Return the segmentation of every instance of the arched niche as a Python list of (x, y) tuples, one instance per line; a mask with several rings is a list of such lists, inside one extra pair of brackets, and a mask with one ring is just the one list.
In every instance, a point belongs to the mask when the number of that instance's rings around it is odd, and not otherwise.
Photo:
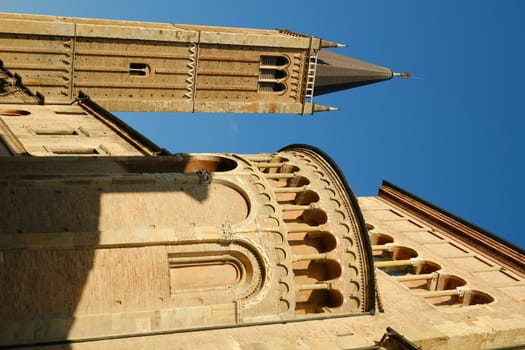
[(490, 303), (494, 301), (494, 298), (490, 295), (484, 292), (477, 290), (471, 290), (465, 294), (463, 302), (463, 305), (475, 305), (486, 304)]
[(186, 305), (199, 304), (199, 300), (223, 300), (220, 302), (234, 302), (239, 299), (247, 300), (255, 297), (262, 287), (266, 273), (265, 267), (256, 251), (249, 247), (235, 242), (227, 244), (220, 242), (205, 242), (201, 243), (184, 244), (168, 247), (168, 260), (171, 295), (177, 303)]
[(394, 242), (394, 238), (390, 235), (383, 233), (371, 233), (369, 237), (370, 237), (370, 241), (371, 245), (382, 245)]
[(288, 242), (291, 248), (293, 254), (311, 254), (326, 253), (334, 250), (337, 246), (337, 241), (334, 235), (327, 231), (313, 231), (315, 232), (302, 233), (304, 232), (296, 233), (292, 233), (288, 234)]
[(331, 259), (323, 259), (321, 260), (306, 260), (293, 263), (293, 270), (296, 277), (296, 283), (301, 284), (307, 284), (333, 280), (339, 278), (343, 272), (340, 264), (338, 261)]
[(325, 290), (313, 290), (302, 294), (297, 296), (296, 307), (296, 314), (312, 314), (319, 313), (330, 312), (329, 308), (330, 309), (336, 308), (342, 306), (344, 300), (344, 296), (339, 290), (335, 289), (329, 289)]

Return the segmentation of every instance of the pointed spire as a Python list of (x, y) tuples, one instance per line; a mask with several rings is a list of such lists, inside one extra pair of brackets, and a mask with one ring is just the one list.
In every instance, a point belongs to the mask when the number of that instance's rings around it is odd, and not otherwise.
[[(318, 54), (315, 79), (314, 95), (320, 95), (356, 87), (382, 81), (391, 79), (396, 74), (391, 70), (387, 68), (362, 61), (326, 50), (320, 50)], [(409, 76), (408, 73), (402, 73), (401, 76)]]
[(320, 112), (331, 111), (335, 111), (339, 110), (339, 108), (328, 106), (321, 105), (317, 104), (314, 104), (313, 108), (313, 112)]
[(335, 42), (329, 41), (322, 39), (321, 42), (321, 47), (324, 48), (338, 48), (345, 47), (348, 45)]

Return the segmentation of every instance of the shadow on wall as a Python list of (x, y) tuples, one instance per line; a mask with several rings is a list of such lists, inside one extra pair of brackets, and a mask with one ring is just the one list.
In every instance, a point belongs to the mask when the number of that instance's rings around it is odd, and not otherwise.
[[(0, 213), (0, 283), (0, 348), (16, 345), (54, 342), (68, 348), (67, 339), (77, 315), (118, 311), (126, 296), (111, 296), (117, 293), (119, 279), (111, 276), (112, 271), (110, 264), (124, 264), (124, 261), (97, 261), (97, 269), (102, 269), (107, 278), (103, 281), (92, 281), (97, 275), (89, 276), (96, 259), (104, 258), (102, 251), (113, 249), (95, 249), (104, 234), (121, 234), (124, 241), (135, 233), (160, 228), (182, 228), (224, 221), (228, 211), (227, 207), (214, 218), (208, 214), (219, 202), (221, 192), (209, 195), (213, 172), (233, 169), (237, 164), (232, 160), (215, 157), (198, 158), (186, 155), (155, 157), (82, 158), (78, 157), (44, 158), (0, 157), (0, 196), (4, 204)], [(96, 294), (103, 296), (116, 305), (98, 303)], [(149, 276), (134, 272), (133, 278), (148, 280)], [(86, 290), (88, 284), (97, 288)], [(140, 251), (135, 257), (140, 259)]]

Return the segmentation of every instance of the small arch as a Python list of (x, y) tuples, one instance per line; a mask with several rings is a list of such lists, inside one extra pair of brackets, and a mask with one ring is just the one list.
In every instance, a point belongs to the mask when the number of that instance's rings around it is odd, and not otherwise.
[(315, 284), (315, 283), (333, 280), (342, 276), (342, 269), (341, 265), (338, 261), (331, 259), (323, 259), (321, 260), (307, 260), (297, 261), (292, 263), (293, 272), (295, 277), (295, 282), (298, 284)]
[(339, 278), (342, 273), (342, 269), (340, 263), (335, 260), (331, 259), (327, 259), (323, 260), (313, 260), (308, 264), (307, 271), (307, 276), (314, 279), (318, 281), (327, 281)]
[(262, 68), (261, 70), (260, 68), (260, 73), (259, 78), (263, 80), (273, 80), (271, 81), (279, 80), (283, 79), (287, 77), (287, 72), (284, 70), (278, 69)]
[(392, 260), (405, 260), (415, 258), (419, 255), (418, 254), (414, 249), (402, 246), (394, 246), (392, 249), (391, 256)]
[[(382, 233), (370, 233), (369, 236), (371, 245), (382, 245), (389, 244), (394, 242), (394, 238), (392, 236)], [(376, 258), (376, 257), (380, 259), (384, 256), (384, 254), (382, 250), (373, 250), (373, 257)]]
[(403, 281), (401, 283), (411, 289), (415, 289), (432, 290), (435, 286), (438, 280), (439, 274), (434, 274), (432, 273), (436, 272), (441, 269), (440, 265), (434, 262), (428, 261), (418, 261), (417, 265), (412, 267), (411, 271), (408, 271), (407, 275), (431, 275), (433, 276), (426, 279), (422, 279), (416, 278)]
[(285, 163), (289, 161), (289, 160), (290, 159), (279, 156), (271, 156), (270, 161), (272, 163)]
[(241, 267), (240, 262), (233, 259), (229, 259), (220, 257), (213, 260), (211, 259), (205, 263), (185, 264), (178, 266), (170, 267), (170, 279), (171, 283), (170, 288), (173, 292), (188, 289), (202, 289), (223, 288), (235, 286), (241, 282), (241, 278), (246, 274), (245, 269)]
[(327, 215), (324, 210), (316, 208), (305, 210), (304, 210), (299, 218), (303, 222), (309, 225), (310, 226), (317, 226), (325, 224), (328, 220), (328, 219)]
[(287, 89), (286, 88), (285, 84), (280, 82), (268, 82), (263, 81), (259, 82), (259, 92), (283, 92)]
[[(463, 296), (458, 293), (454, 293), (451, 295), (444, 295), (431, 297), (425, 299), (429, 302), (436, 306), (445, 306), (459, 304), (468, 305), (468, 300), (469, 296), (472, 291), (467, 290)], [(462, 287), (466, 285), (466, 281), (462, 278), (455, 275), (440, 274), (437, 281), (436, 286), (428, 290), (441, 291), (456, 291), (458, 287)]]
[(370, 243), (373, 245), (382, 245), (394, 242), (394, 238), (391, 236), (387, 234), (381, 233), (372, 233), (369, 235), (370, 239)]
[(310, 232), (305, 235), (305, 242), (312, 245), (316, 247), (319, 253), (323, 253), (333, 251), (337, 246), (337, 241), (335, 237), (332, 233), (325, 231), (317, 231), (313, 232)]
[(466, 281), (463, 279), (455, 275), (452, 275), (440, 274), (435, 290), (437, 291), (442, 290), (452, 290), (466, 285)]
[(289, 234), (288, 238), (288, 242), (294, 254), (309, 254), (324, 253), (329, 252), (333, 250), (337, 247), (337, 241), (334, 235), (329, 232), (325, 231), (317, 231), (311, 232), (305, 234), (301, 233), (293, 233)]
[(310, 180), (303, 176), (299, 175), (289, 179), (288, 179), (286, 187), (300, 187), (305, 186), (310, 184)]
[(488, 294), (484, 292), (477, 290), (470, 290), (472, 291), (466, 293), (464, 297), (463, 304), (464, 305), (473, 305), (486, 304), (490, 303), (494, 301), (494, 298)]
[(146, 77), (150, 75), (151, 69), (149, 65), (145, 63), (141, 63), (131, 62), (129, 65), (129, 69), (128, 71), (130, 76), (141, 77)]
[(344, 299), (343, 295), (339, 290), (333, 289), (327, 290), (314, 290), (308, 293), (303, 296), (298, 296), (297, 299), (298, 301), (295, 309), (296, 313), (303, 314), (322, 313), (326, 312), (330, 312), (330, 310), (326, 310), (326, 308), (334, 308), (342, 306)]
[(280, 167), (282, 168), (278, 168), (278, 172), (281, 173), (294, 173), (299, 171), (300, 170), (297, 166), (290, 164), (286, 163), (282, 163), (284, 164)]
[[(333, 289), (327, 290), (317, 290), (313, 291), (309, 299), (312, 302), (316, 304), (320, 308), (324, 307), (333, 308), (341, 306), (343, 304), (344, 298), (342, 294), (339, 290)], [(319, 311), (322, 312), (324, 311)]]
[(300, 205), (308, 205), (312, 203), (318, 202), (320, 199), (319, 195), (314, 191), (310, 190), (306, 190), (302, 192), (301, 192), (296, 195), (294, 200), (295, 204)]
[(266, 173), (294, 173), (300, 170), (297, 166), (291, 164), (283, 163), (279, 167), (275, 167), (275, 165), (271, 163), (267, 164), (262, 163), (257, 165), (261, 172)]
[(442, 296), (429, 298), (425, 298), (426, 301), (436, 306), (448, 306), (460, 303), (460, 299), (459, 295), (454, 295), (446, 296)]
[(375, 226), (369, 223), (366, 223), (366, 227), (367, 231), (371, 231), (375, 229)]
[(412, 273), (415, 274), (427, 274), (435, 272), (439, 270), (441, 270), (441, 266), (438, 264), (434, 262), (424, 260), (426, 261), (419, 261), (419, 263), (413, 269)]
[(286, 56), (280, 55), (262, 55), (260, 58), (260, 66), (263, 67), (269, 67), (267, 66), (274, 67), (284, 67), (288, 65), (289, 64), (289, 60)]
[[(402, 246), (395, 246), (389, 251), (383, 250), (380, 255), (374, 255), (374, 261), (386, 261), (409, 260), (415, 258), (419, 255), (414, 249)], [(391, 276), (400, 276), (410, 274), (414, 267), (412, 264), (407, 263), (400, 266), (395, 265), (382, 267), (380, 269), (386, 273)]]

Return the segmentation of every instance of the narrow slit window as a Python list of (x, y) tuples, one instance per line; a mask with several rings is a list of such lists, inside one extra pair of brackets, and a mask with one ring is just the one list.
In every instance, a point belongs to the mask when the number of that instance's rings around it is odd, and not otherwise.
[(390, 212), (399, 217), (403, 217), (403, 215), (399, 213), (398, 212), (391, 209), (389, 209)]
[(31, 114), (31, 112), (24, 110), (16, 110), (12, 109), (14, 110), (0, 110), (0, 116), (18, 117), (19, 116), (26, 116)]
[(76, 130), (74, 129), (37, 129), (35, 130), (34, 131), (35, 135), (44, 136), (77, 136), (81, 134)]
[(101, 153), (95, 148), (87, 147), (63, 147), (57, 148), (59, 147), (55, 148), (49, 148), (52, 153), (58, 155), (97, 155)]
[(418, 223), (414, 221), (409, 219), (408, 222), (409, 222), (415, 226), (419, 228), (423, 228), (423, 226)]
[(55, 114), (60, 115), (87, 115), (89, 114), (83, 111), (54, 111)]

